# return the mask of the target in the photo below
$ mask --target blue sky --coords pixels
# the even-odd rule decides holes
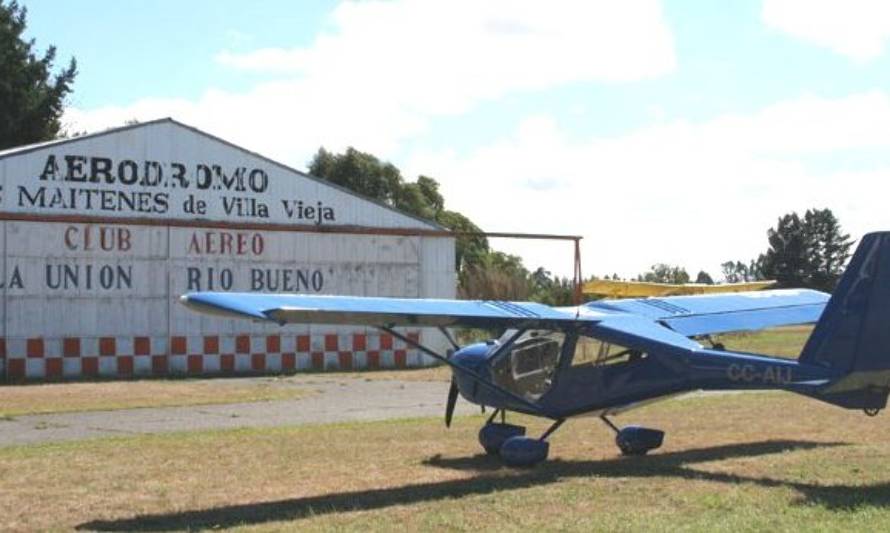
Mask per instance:
[[[351,145],[394,161],[411,179],[420,172],[440,180],[449,206],[461,210],[489,231],[559,232],[585,235],[584,264],[586,273],[634,275],[658,261],[716,273],[722,260],[751,258],[765,248],[765,230],[784,212],[830,206],[854,237],[873,229],[890,229],[890,216],[883,203],[890,161],[890,70],[885,46],[890,34],[890,10],[880,1],[775,0],[726,2],[671,1],[607,2],[308,2],[150,1],[141,2],[29,0],[29,32],[39,45],[56,44],[61,58],[76,56],[81,67],[66,119],[73,128],[96,130],[128,120],[173,117],[302,169],[320,144],[336,150]],[[500,246],[559,273],[571,272],[571,257],[566,245],[502,242]]]

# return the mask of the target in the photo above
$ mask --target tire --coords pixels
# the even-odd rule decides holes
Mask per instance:
[[[501,423],[491,423],[482,427],[479,432],[479,442],[488,454],[498,454],[504,442],[511,437],[524,436],[526,431],[525,427],[516,425]]]
[[[542,462],[547,459],[549,451],[549,442],[523,436],[515,436],[506,440],[501,447],[500,455],[505,464],[514,467],[532,467]]]

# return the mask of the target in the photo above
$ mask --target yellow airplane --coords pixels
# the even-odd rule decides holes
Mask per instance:
[[[695,283],[679,284],[609,280],[592,280],[583,284],[582,291],[585,295],[609,298],[637,298],[642,297],[726,293],[742,292],[765,289],[775,284],[774,280],[721,284],[699,284]]]

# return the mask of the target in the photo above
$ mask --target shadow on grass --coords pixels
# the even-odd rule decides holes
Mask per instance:
[[[791,482],[763,477],[750,477],[690,469],[689,464],[826,447],[840,446],[845,444],[782,440],[737,444],[681,451],[634,458],[622,458],[600,461],[572,461],[552,460],[532,469],[518,470],[504,467],[497,457],[485,455],[464,458],[446,459],[436,456],[425,461],[428,466],[476,472],[476,477],[465,479],[413,484],[396,487],[330,494],[309,497],[140,516],[126,519],[88,522],[76,527],[82,530],[118,531],[158,531],[226,527],[299,519],[311,516],[360,510],[381,509],[394,506],[493,493],[499,491],[521,489],[578,477],[673,477],[734,484],[751,483],[766,487],[791,487],[800,491],[803,503],[819,504],[834,509],[851,509],[863,505],[890,506],[890,483],[867,486],[825,485]]]

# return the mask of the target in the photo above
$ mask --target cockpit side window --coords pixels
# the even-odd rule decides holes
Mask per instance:
[[[643,358],[647,355],[639,351],[588,336],[582,335],[577,339],[571,364],[571,368],[622,364],[636,361]]]
[[[512,344],[505,349],[505,353],[498,355],[492,366],[493,379],[496,384],[516,394],[531,400],[536,400],[550,389],[559,363],[565,336],[562,332],[547,330],[526,330]]]

